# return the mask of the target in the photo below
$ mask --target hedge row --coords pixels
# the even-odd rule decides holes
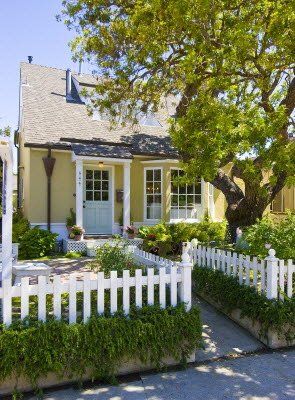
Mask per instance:
[[[241,317],[247,317],[254,321],[259,321],[262,326],[261,335],[265,335],[270,327],[280,333],[288,324],[290,327],[287,340],[293,340],[295,336],[295,299],[293,296],[291,299],[286,297],[284,301],[274,299],[270,300],[265,295],[257,293],[254,287],[250,287],[245,285],[240,285],[237,278],[226,275],[220,271],[196,266],[193,271],[194,290],[198,294],[205,294],[221,306],[221,307],[227,314],[236,309],[241,309]]]
[[[156,368],[160,368],[165,357],[170,356],[180,362],[184,361],[199,345],[201,338],[201,322],[198,308],[193,308],[187,313],[184,306],[180,306],[161,309],[157,306],[148,306],[141,309],[132,309],[129,317],[118,314],[114,316],[99,316],[93,317],[86,323],[74,324],[70,325],[64,322],[55,320],[47,323],[38,322],[26,324],[26,321],[7,328],[2,326],[0,336],[0,382],[12,376],[17,382],[17,377],[22,376],[26,377],[34,387],[38,388],[38,378],[54,372],[57,376],[72,376],[79,381],[85,373],[90,371],[93,379],[109,379],[114,378],[118,366],[127,361],[138,359],[146,364],[151,364]]]

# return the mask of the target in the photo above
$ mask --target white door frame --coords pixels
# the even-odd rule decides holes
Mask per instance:
[[[86,169],[106,170],[106,169],[110,171],[110,182],[109,191],[111,206],[111,229],[112,235],[114,232],[114,205],[115,207],[114,201],[114,197],[115,189],[114,191],[115,185],[115,172],[114,174],[115,169],[114,165],[109,165],[105,164],[102,168],[95,164],[91,164],[83,163],[83,188],[82,205],[83,207],[83,201],[85,197],[85,173]],[[83,210],[83,220],[84,218],[84,208]],[[87,236],[87,231],[86,234]]]

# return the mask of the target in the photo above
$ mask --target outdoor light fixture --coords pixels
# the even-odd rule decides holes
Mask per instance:
[[[98,165],[101,169],[103,167],[104,163],[101,161],[99,161]]]

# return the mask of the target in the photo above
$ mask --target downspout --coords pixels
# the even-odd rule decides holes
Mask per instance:
[[[45,170],[47,177],[47,230],[51,232],[51,179],[56,159],[51,156],[51,148],[48,148],[48,153],[47,157],[43,157],[43,161]]]

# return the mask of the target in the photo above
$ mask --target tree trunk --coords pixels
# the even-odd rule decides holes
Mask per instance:
[[[232,243],[236,243],[236,232],[238,227],[242,229],[249,226],[254,224],[257,219],[261,219],[266,208],[268,205],[262,202],[257,202],[254,204],[252,200],[251,203],[244,198],[237,204],[228,204],[225,214],[228,224],[228,228],[230,235]]]
[[[261,219],[265,210],[276,195],[284,186],[286,178],[286,174],[279,174],[277,177],[277,182],[273,185],[267,183],[262,186],[260,179],[263,179],[262,173],[258,180],[249,180],[243,179],[245,186],[244,192],[234,180],[221,170],[219,170],[216,176],[211,182],[212,185],[223,193],[227,202],[227,208],[225,214],[228,224],[232,243],[235,243],[236,239],[236,232],[237,228],[244,228],[254,224],[257,219]]]

